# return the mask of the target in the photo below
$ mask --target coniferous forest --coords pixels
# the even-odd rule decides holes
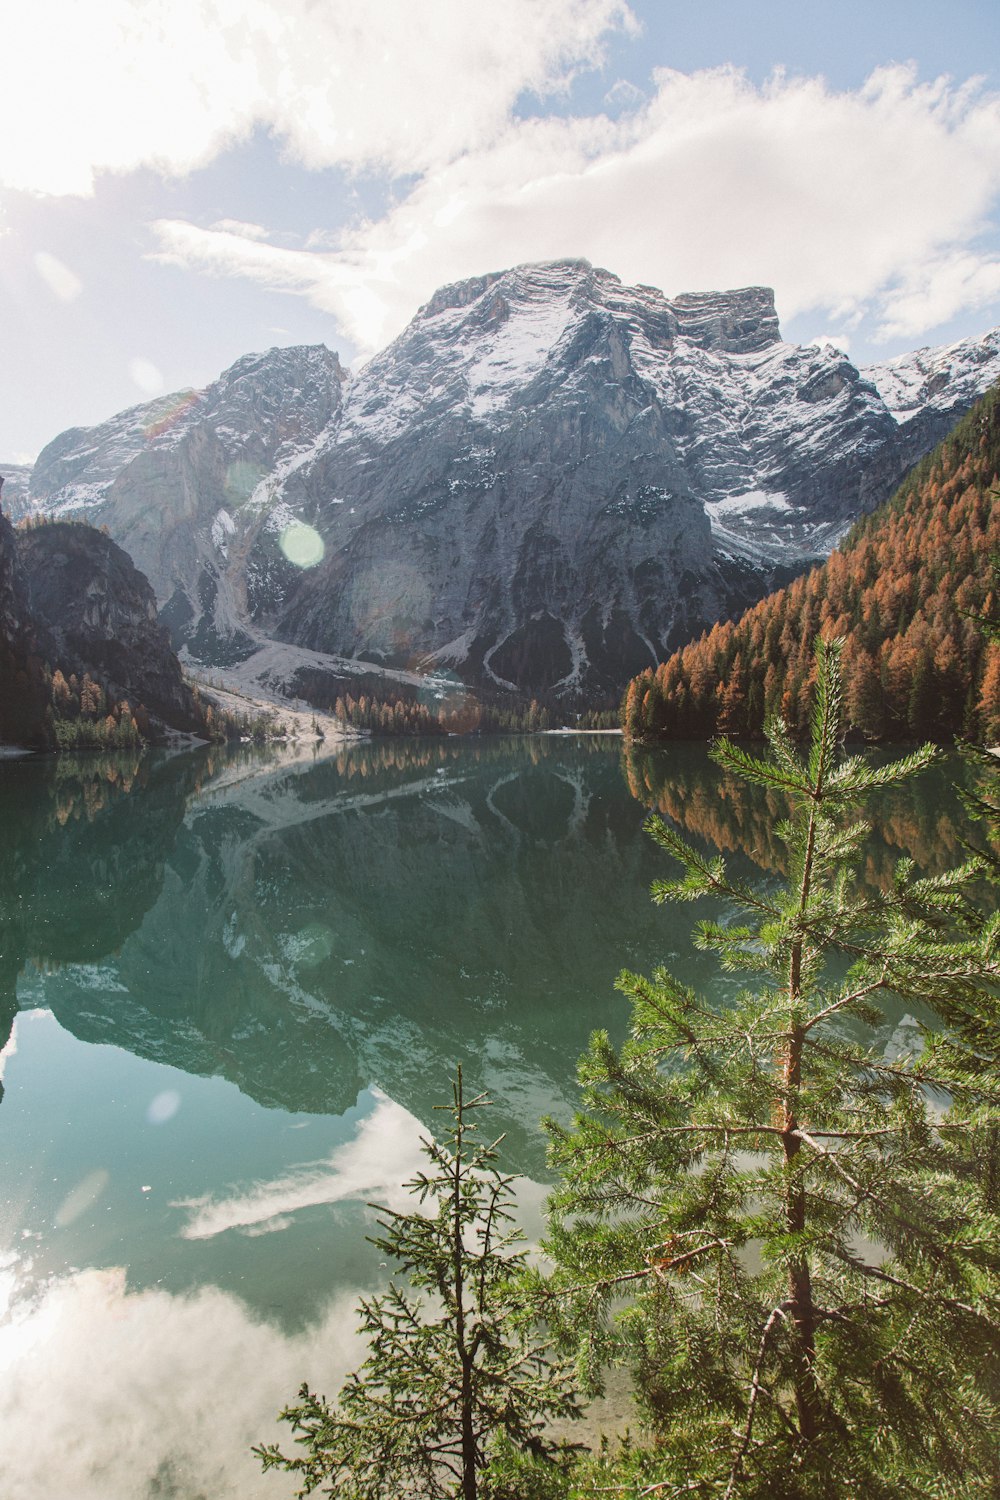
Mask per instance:
[[[1000,542],[1000,391],[993,389],[909,476],[888,504],[858,522],[825,563],[759,603],[734,622],[721,623],[630,682],[622,703],[622,724],[628,738],[642,740],[709,738],[713,735],[759,736],[767,718],[778,713],[800,737],[806,728],[815,674],[816,637],[844,637],[845,727],[851,737],[870,742],[928,738],[946,742],[956,735],[992,743],[1000,736],[1000,645],[987,640],[979,622],[993,611],[998,590],[996,560]]]

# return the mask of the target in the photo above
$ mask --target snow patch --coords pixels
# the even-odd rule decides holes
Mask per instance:
[[[218,552],[224,557],[228,556],[227,538],[235,534],[236,528],[233,518],[225,508],[220,508],[211,524],[211,537],[213,545]]]
[[[732,495],[717,501],[706,502],[705,509],[713,521],[725,516],[742,515],[755,511],[766,510],[789,512],[793,509],[785,494],[781,492],[769,493],[758,489],[740,494]]]
[[[948,410],[958,403],[974,400],[1000,379],[1000,329],[994,329],[982,337],[959,341],[949,346],[925,348],[861,369],[860,374],[875,387],[893,417],[901,426],[929,409]]]
[[[542,368],[564,334],[571,316],[568,300],[559,299],[516,305],[510,317],[485,344],[484,352],[469,364],[467,372],[470,412],[480,420],[507,403],[513,390],[530,381]]]
[[[246,948],[246,935],[237,932],[238,922],[237,912],[233,913],[223,929],[223,945],[229,956],[234,959],[239,957]]]

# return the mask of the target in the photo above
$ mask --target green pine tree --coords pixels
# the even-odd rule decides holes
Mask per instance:
[[[397,1500],[410,1496],[426,1500],[506,1500],[512,1472],[526,1497],[536,1468],[542,1473],[560,1449],[545,1433],[545,1421],[578,1414],[570,1369],[549,1359],[548,1345],[536,1337],[520,1286],[524,1254],[511,1212],[513,1178],[497,1171],[497,1145],[477,1144],[474,1114],[490,1103],[484,1094],[466,1101],[459,1068],[450,1107],[451,1129],[444,1141],[422,1140],[429,1167],[407,1185],[426,1210],[402,1214],[382,1207],[377,1248],[397,1263],[405,1283],[393,1283],[385,1294],[360,1302],[360,1322],[370,1350],[361,1368],[347,1379],[335,1406],[303,1385],[296,1404],[281,1412],[305,1452],[289,1458],[274,1444],[253,1449],[265,1466],[293,1471],[302,1480],[301,1497],[317,1490],[349,1500]]]
[[[550,1248],[558,1268],[546,1292],[551,1315],[576,1342],[593,1379],[608,1361],[628,1362],[653,1445],[633,1456],[629,1494],[765,1500],[897,1500],[904,1496],[960,1500],[1000,1495],[1000,1261],[998,921],[977,914],[969,892],[984,868],[977,858],[939,878],[922,878],[904,860],[889,891],[871,893],[853,875],[868,827],[854,815],[869,793],[917,774],[935,753],[929,746],[878,770],[841,754],[840,645],[820,646],[810,748],[801,756],[781,724],[770,725],[766,760],[723,740],[713,752],[719,766],[788,799],[792,812],[779,831],[792,856],[789,884],[778,890],[748,886],[653,817],[649,831],[686,874],[653,887],[657,902],[712,897],[746,916],[699,923],[696,941],[753,982],[721,1009],[659,970],[651,979],[621,976],[634,1013],[631,1038],[619,1052],[598,1032],[580,1067],[585,1111],[568,1130],[551,1125],[554,1159],[564,1176],[553,1202]],[[885,1003],[893,997],[926,1021],[887,1049]]]

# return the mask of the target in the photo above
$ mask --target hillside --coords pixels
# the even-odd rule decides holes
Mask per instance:
[[[14,528],[0,511],[0,745],[76,748],[112,744],[120,746],[163,737],[170,731],[206,734],[205,713],[184,680],[165,628],[158,622],[153,590],[122,549],[102,532],[78,522],[54,522]]]
[[[649,740],[759,734],[765,717],[779,711],[798,733],[804,728],[813,673],[816,634],[845,637],[844,667],[848,726],[854,736],[873,741],[928,737],[946,741],[957,733],[994,742],[1000,735],[1000,646],[986,642],[976,619],[995,610],[997,589],[995,565],[1000,549],[1000,388],[993,388],[916,469],[882,508],[858,522],[829,560],[757,604],[735,621],[718,625],[629,683],[623,705],[624,730],[632,738]]]

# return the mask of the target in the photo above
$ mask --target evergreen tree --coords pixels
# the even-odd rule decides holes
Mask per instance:
[[[400,1214],[383,1207],[376,1247],[397,1263],[409,1286],[393,1283],[384,1295],[360,1302],[361,1328],[370,1345],[366,1361],[347,1380],[334,1407],[303,1384],[297,1402],[279,1415],[290,1423],[305,1454],[288,1458],[275,1444],[254,1449],[265,1466],[293,1471],[302,1479],[301,1497],[317,1490],[349,1500],[385,1500],[411,1496],[426,1500],[499,1500],[510,1492],[490,1466],[521,1471],[526,1496],[531,1468],[556,1455],[557,1447],[544,1433],[545,1420],[577,1414],[569,1369],[549,1361],[547,1345],[535,1339],[519,1286],[524,1257],[510,1211],[513,1179],[496,1170],[497,1145],[477,1145],[474,1113],[489,1103],[484,1094],[466,1101],[459,1068],[453,1092],[451,1131],[443,1142],[421,1141],[430,1166],[406,1186],[434,1211]]]
[[[599,1032],[581,1066],[585,1111],[568,1130],[549,1124],[563,1182],[554,1197],[550,1248],[558,1266],[546,1298],[593,1376],[610,1359],[632,1364],[639,1403],[657,1441],[636,1460],[642,1477],[628,1493],[781,1500],[896,1500],[902,1496],[966,1499],[1000,1495],[1000,1198],[998,1048],[998,921],[976,913],[969,892],[984,866],[978,858],[942,876],[921,877],[904,860],[887,892],[867,893],[852,875],[867,828],[853,813],[869,793],[910,778],[932,759],[930,746],[877,770],[838,753],[842,719],[839,641],[820,648],[809,751],[800,757],[783,725],[768,726],[769,758],[758,758],[723,740],[713,754],[721,767],[788,799],[792,812],[779,831],[788,849],[790,876],[784,888],[755,889],[728,874],[723,859],[706,859],[655,816],[649,831],[686,874],[653,886],[657,902],[712,897],[746,913],[748,921],[701,921],[696,941],[757,982],[723,1009],[658,971],[651,980],[625,973],[619,982],[634,1008],[632,1036],[620,1052]],[[894,998],[928,1021],[907,1029],[914,1042],[886,1047],[886,1003]]]

